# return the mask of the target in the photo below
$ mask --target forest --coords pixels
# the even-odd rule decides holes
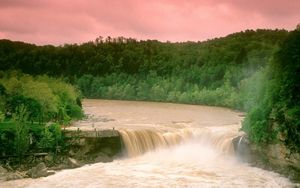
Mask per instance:
[[[7,40],[0,40],[0,94],[1,98],[0,111],[0,126],[12,121],[19,122],[25,121],[34,124],[41,122],[52,122],[63,123],[82,116],[80,101],[81,97],[92,98],[156,101],[163,101],[179,103],[213,105],[227,107],[247,112],[242,128],[248,134],[251,141],[260,145],[279,142],[283,142],[292,152],[300,152],[300,33],[299,28],[293,31],[260,29],[256,30],[248,30],[223,37],[200,42],[162,42],[155,40],[138,40],[131,38],[119,37],[115,38],[99,36],[96,40],[80,44],[67,44],[60,46],[45,45],[43,46]],[[23,109],[26,109],[26,120],[16,116],[22,114]]]

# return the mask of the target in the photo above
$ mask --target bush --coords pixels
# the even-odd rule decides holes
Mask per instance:
[[[38,143],[39,148],[43,151],[50,151],[57,154],[57,153],[62,151],[62,147],[65,145],[63,137],[60,126],[57,124],[50,124],[49,126],[45,126],[44,129],[41,134],[41,138],[39,142]]]
[[[17,95],[17,96],[10,97],[6,103],[6,112],[9,114],[15,114],[17,111],[21,106],[25,107],[28,114],[28,120],[31,121],[40,121],[43,115],[42,105],[37,101],[34,99],[26,97],[21,95],[22,96]]]
[[[21,105],[22,106],[17,107],[16,111],[13,115],[13,120],[15,124],[15,140],[14,138],[15,152],[16,154],[19,158],[19,160],[22,160],[23,157],[29,149],[30,141],[29,129],[26,123],[26,122],[28,118],[28,114],[25,106]]]
[[[0,130],[0,156],[6,156],[10,155],[15,154],[15,141],[14,143],[15,137],[15,130],[10,129],[8,130]]]

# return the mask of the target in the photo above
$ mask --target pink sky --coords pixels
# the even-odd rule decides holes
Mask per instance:
[[[5,38],[13,40],[19,40],[39,44],[50,44],[79,43],[93,40],[98,36],[110,36],[115,37],[120,36],[131,37],[139,39],[157,39],[163,41],[185,41],[189,40],[193,41],[204,40],[222,36],[247,29],[268,28],[273,29],[277,28],[294,29],[300,21],[300,0],[0,0],[0,38]]]

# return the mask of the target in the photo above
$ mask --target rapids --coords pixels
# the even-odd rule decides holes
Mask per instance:
[[[30,187],[34,188],[73,187],[176,187],[290,187],[294,186],[289,180],[275,173],[250,166],[235,159],[232,143],[232,139],[242,134],[239,130],[242,118],[240,113],[223,108],[202,106],[141,102],[94,100],[85,100],[84,105],[85,110],[90,116],[87,120],[76,123],[73,128],[90,129],[102,129],[113,128],[119,131],[125,148],[124,156],[109,163],[100,163],[84,166],[80,168],[68,170],[63,170],[51,176],[43,178],[18,180],[0,183],[0,187]]]

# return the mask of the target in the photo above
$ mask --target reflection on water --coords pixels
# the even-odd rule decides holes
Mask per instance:
[[[32,187],[36,188],[45,187],[147,187],[293,187],[289,180],[275,173],[255,168],[239,162],[234,158],[231,140],[239,134],[240,120],[239,113],[220,108],[155,103],[111,101],[91,100],[84,102],[87,112],[104,116],[115,120],[104,126],[117,126],[121,134],[124,145],[127,151],[127,156],[110,163],[99,163],[72,170],[64,170],[48,177],[34,180],[30,179],[7,182],[0,184],[1,187]],[[80,127],[89,126],[91,122],[86,121],[76,125]],[[101,128],[101,123],[92,125]],[[104,110],[107,113],[98,113]],[[118,127],[115,123],[119,122]]]

